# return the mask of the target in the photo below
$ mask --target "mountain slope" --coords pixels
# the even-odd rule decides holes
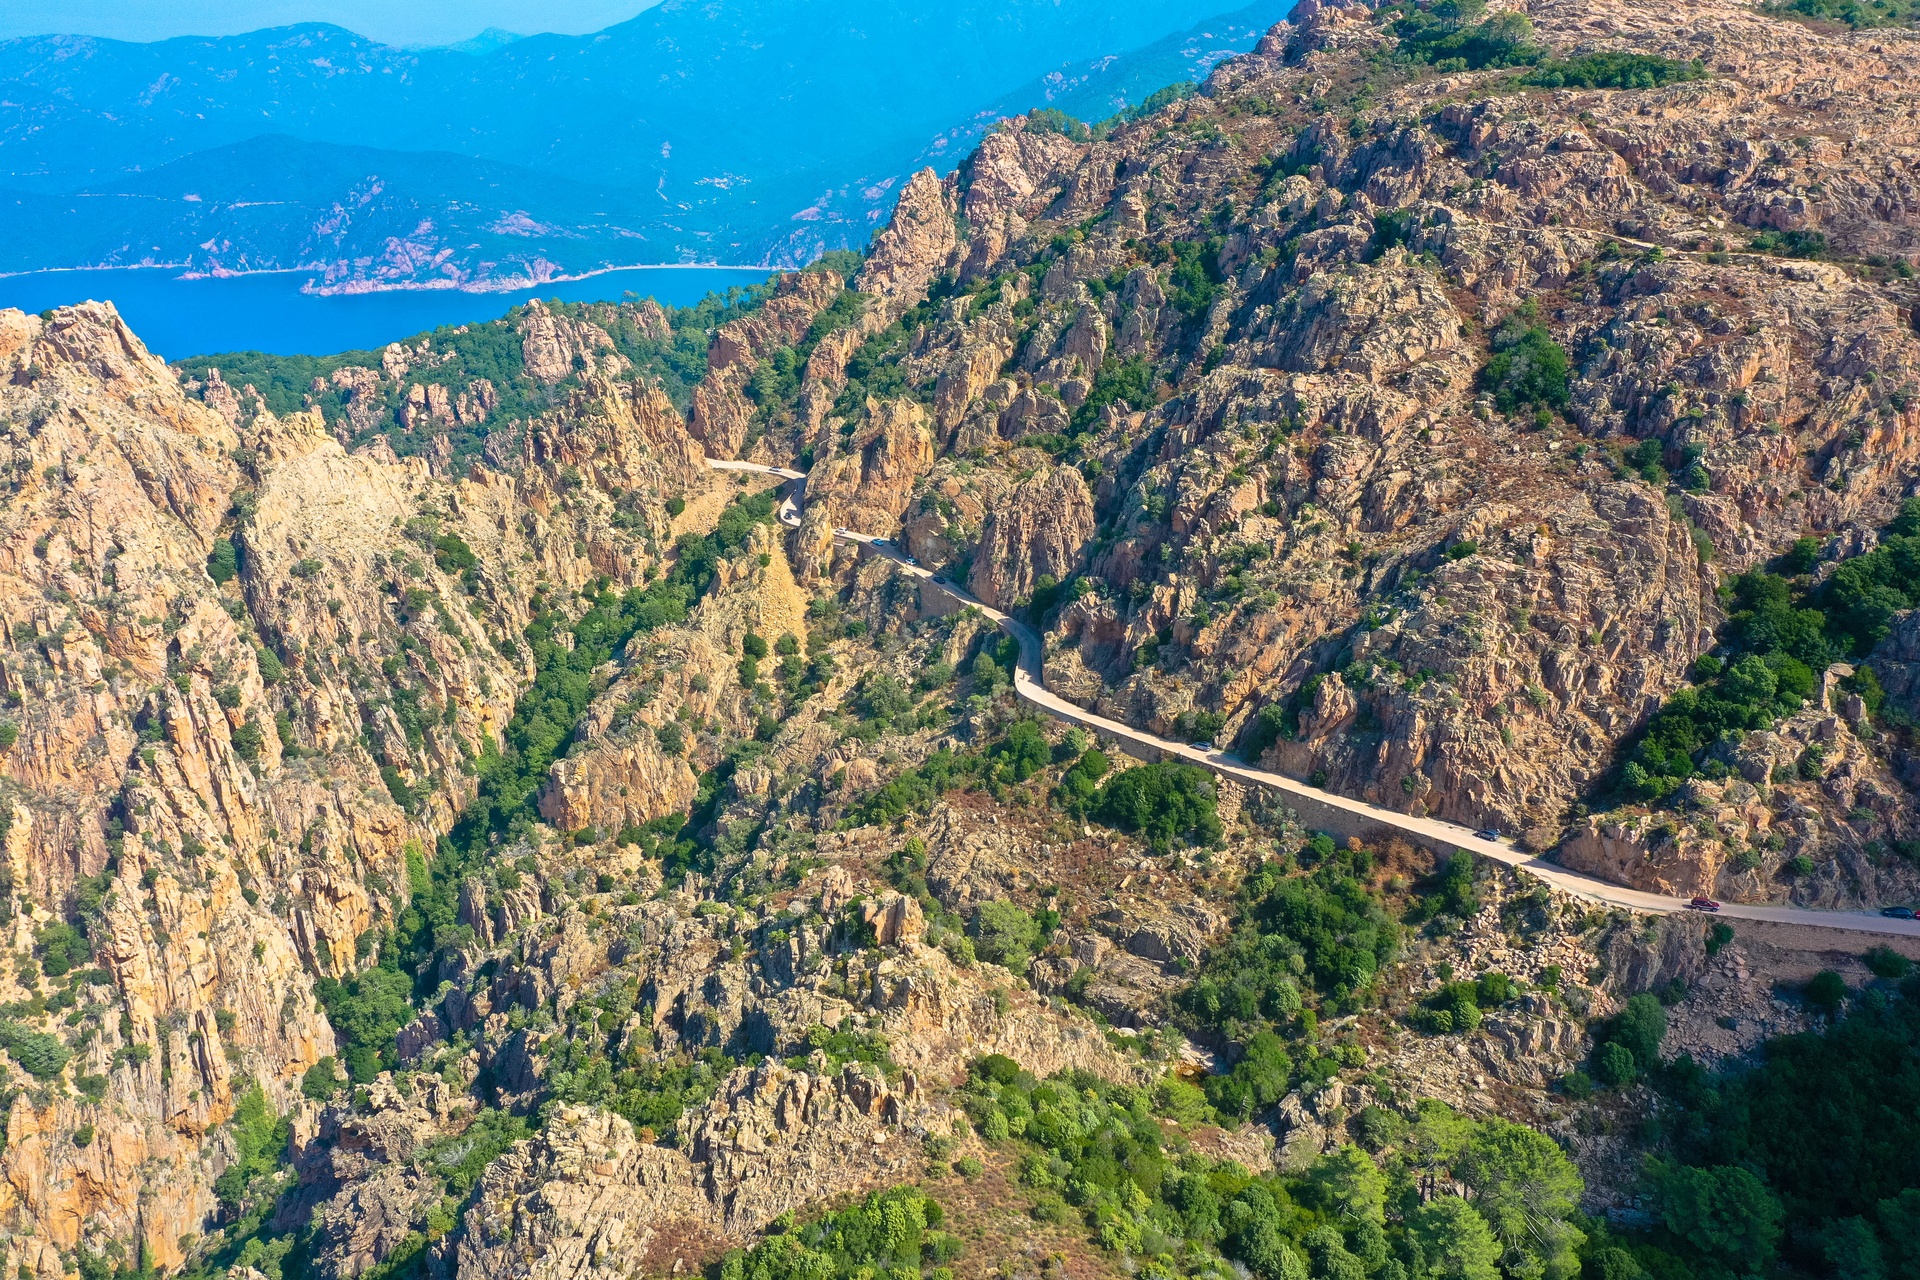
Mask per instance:
[[[879,534],[1045,632],[1048,688],[1116,719],[1223,745],[1371,802],[1504,827],[1628,879],[1829,906],[1911,899],[1920,410],[1904,178],[1914,54],[1900,41],[1808,29],[1733,6],[1586,1],[1486,19],[1316,8],[1212,71],[1202,93],[1092,138],[1036,113],[994,133],[952,174],[916,173],[865,258],[795,274],[727,309],[545,308],[340,358],[159,366],[104,305],[1,316],[0,809],[9,861],[0,899],[15,964],[0,969],[10,1256],[46,1280],[132,1258],[192,1274],[358,1276],[853,1275],[1166,1276],[1712,1274],[1723,1227],[1697,1207],[1732,1201],[1743,1265],[1816,1268],[1899,1241],[1915,1144],[1852,1140],[1911,1085],[1911,959],[1834,928],[1813,940],[1744,923],[1606,914],[1468,859],[1311,832],[1274,799],[1029,719],[1008,691],[1009,648],[983,617],[833,536],[837,526]],[[705,464],[732,456],[806,471],[805,516],[789,530],[765,481]],[[1827,1023],[1854,1004],[1853,1031],[1780,1045],[1763,1072],[1712,1078],[1700,1066]],[[1757,1136],[1742,1118],[1801,1113],[1814,1096],[1831,1119]],[[1654,716],[1714,732],[1649,742]],[[1664,1227],[1616,1214],[1643,1193]]]
[[[556,276],[675,256],[673,242],[658,242],[657,200],[448,153],[388,151],[306,142],[275,134],[201,152],[98,188],[67,194],[0,192],[0,225],[13,229],[0,253],[0,271],[33,271],[54,263],[181,266],[206,271],[309,270],[317,288],[406,285],[520,287]]]

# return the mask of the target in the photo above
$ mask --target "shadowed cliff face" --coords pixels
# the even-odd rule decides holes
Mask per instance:
[[[1134,1030],[1162,1025],[1188,965],[1224,934],[1234,879],[1295,830],[1223,787],[1223,848],[1204,869],[995,785],[940,799],[925,770],[1012,758],[1003,672],[985,622],[832,540],[837,525],[885,536],[998,606],[1032,608],[1054,691],[1160,734],[1212,740],[1374,803],[1505,828],[1636,883],[1843,904],[1911,891],[1912,758],[1902,725],[1851,703],[1836,670],[1795,715],[1722,743],[1729,767],[1662,810],[1584,814],[1635,731],[1717,640],[1725,579],[1812,535],[1826,563],[1867,550],[1920,470],[1911,285],[1885,258],[1913,248],[1892,157],[1910,143],[1902,46],[1782,24],[1730,6],[1671,11],[1613,1],[1533,12],[1543,42],[1701,60],[1705,78],[1637,90],[1528,89],[1503,70],[1436,74],[1379,58],[1393,38],[1363,10],[1316,8],[1214,73],[1204,93],[1093,140],[1015,119],[951,175],[917,174],[850,285],[824,269],[783,280],[752,313],[714,324],[682,411],[636,353],[680,340],[658,307],[518,315],[490,373],[447,336],[390,348],[381,369],[342,366],[298,409],[204,371],[185,381],[147,355],[108,306],[0,316],[0,657],[6,932],[20,962],[0,977],[13,1042],[5,1153],[7,1265],[64,1275],[63,1249],[146,1246],[156,1264],[258,1262],[217,1229],[236,1219],[342,1279],[388,1263],[478,1275],[558,1274],[606,1257],[643,1272],[696,1264],[797,1206],[913,1174],[922,1140],[953,1132],[943,1089],[980,1052],[1133,1079],[1147,1071],[1054,994]],[[961,945],[958,921],[999,898],[1040,909],[1065,884],[1061,923],[1021,980]],[[254,1088],[293,1124],[290,1165],[215,1187],[246,1155],[241,1105]],[[780,527],[762,478],[709,470],[707,454],[808,470],[802,525]],[[1909,617],[1871,660],[1895,709],[1913,705]],[[1571,1061],[1580,1033],[1557,1021],[1509,1037]],[[1055,729],[1019,782],[1078,756]],[[327,1088],[335,1058],[365,1094]]]

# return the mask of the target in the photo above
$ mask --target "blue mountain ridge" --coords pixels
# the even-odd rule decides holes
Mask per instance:
[[[914,166],[951,164],[997,117],[1054,101],[1095,116],[1247,46],[1286,7],[1278,2],[1213,14],[1220,0],[978,0],[952,5],[878,6],[846,0],[672,0],[595,36],[530,36],[484,51],[395,49],[324,24],[141,45],[72,36],[0,41],[0,270],[153,262],[204,270],[308,269],[323,286],[479,284],[635,263],[691,260],[788,263],[864,239]]]

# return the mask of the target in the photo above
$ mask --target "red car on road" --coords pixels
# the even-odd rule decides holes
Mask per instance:
[[[1687,905],[1688,909],[1697,911],[1716,912],[1721,909],[1721,904],[1717,901],[1707,897],[1697,896],[1691,899]]]

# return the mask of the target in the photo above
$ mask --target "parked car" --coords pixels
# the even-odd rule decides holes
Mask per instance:
[[[1691,899],[1687,905],[1688,909],[1709,912],[1718,912],[1721,908],[1721,904],[1717,901],[1707,897],[1697,896]]]
[[[1905,906],[1890,906],[1882,909],[1880,913],[1883,917],[1902,919],[1916,919],[1916,913],[1913,908]]]
[[[1498,841],[1500,837],[1497,829],[1486,829],[1475,832],[1476,837],[1484,840],[1493,841]]]
[[[904,562],[908,565],[917,567],[918,563],[917,559],[909,555],[903,556]]]

